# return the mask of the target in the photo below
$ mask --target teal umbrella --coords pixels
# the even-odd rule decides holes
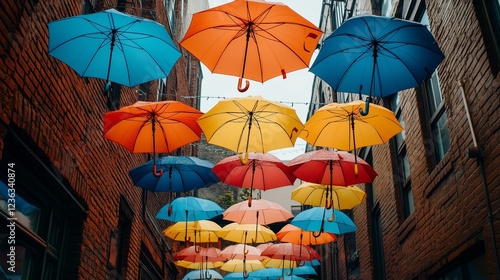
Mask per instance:
[[[347,215],[340,211],[332,208],[328,209],[321,207],[313,207],[313,208],[305,210],[301,212],[295,216],[290,223],[304,230],[309,231],[321,233],[322,232],[329,232],[335,234],[343,234],[356,231],[358,229],[354,223]]]
[[[167,204],[160,209],[156,216],[156,218],[170,221],[174,222],[185,221],[190,221],[207,220],[219,215],[223,213],[224,209],[214,202],[209,200],[195,197],[187,196],[189,197],[180,197],[175,199],[170,203]]]

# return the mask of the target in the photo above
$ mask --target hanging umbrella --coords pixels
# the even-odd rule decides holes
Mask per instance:
[[[287,242],[295,244],[304,245],[318,245],[336,241],[337,237],[333,234],[328,232],[323,232],[318,235],[320,236],[314,236],[315,234],[313,232],[304,230],[291,224],[286,224],[281,230],[276,233],[277,238],[282,242]]]
[[[305,210],[300,213],[289,223],[307,231],[313,231],[317,235],[322,232],[327,232],[335,234],[343,234],[356,231],[357,228],[353,221],[345,214],[338,210],[332,209],[327,209],[323,207],[313,207],[313,208]]]
[[[223,264],[220,268],[222,270],[229,272],[240,272],[245,273],[246,277],[247,276],[249,275],[246,273],[256,270],[263,269],[265,268],[261,261],[257,260],[245,260],[247,261],[236,259],[232,259],[234,260],[229,260]]]
[[[215,165],[212,170],[224,183],[243,188],[250,188],[249,205],[251,207],[251,196],[253,188],[259,189],[264,191],[285,186],[293,185],[296,178],[289,170],[288,166],[275,156],[270,154],[256,153],[250,152],[252,153],[248,153],[248,161],[244,164],[241,163],[240,157],[236,155],[224,158]]]
[[[157,79],[166,78],[181,54],[167,32],[164,26],[155,21],[130,15],[111,9],[101,12],[75,16],[54,21],[48,24],[49,32],[49,39],[48,54],[62,61],[71,67],[82,77],[91,77],[105,79],[108,88],[111,81],[130,87]]]
[[[212,269],[206,269],[202,270],[193,270],[187,273],[182,279],[183,280],[187,280],[206,279],[224,279],[224,278],[221,274],[216,271]]]
[[[281,278],[282,278],[283,270],[275,267],[267,267],[264,269],[256,270],[249,273],[249,276],[252,277],[259,279],[265,279],[269,280],[273,279],[277,280]]]
[[[284,4],[267,2],[260,0],[251,0],[249,1],[235,1],[194,14],[190,25],[180,45],[186,49],[206,65],[211,72],[241,77],[238,83],[238,90],[242,92],[248,90],[249,82],[242,88],[242,78],[262,82],[278,76],[285,78],[287,73],[308,67],[312,55],[322,34],[321,30]]]
[[[283,275],[284,277],[286,271],[294,268],[298,266],[297,261],[284,258],[268,258],[264,260],[263,261],[263,265],[267,268],[276,268],[280,269],[282,277]]]
[[[225,263],[223,262],[193,262],[182,260],[180,260],[173,263],[177,266],[189,269],[199,270],[203,270],[215,268],[219,268]]]
[[[332,207],[333,199],[331,195],[333,186],[346,186],[363,183],[372,183],[377,174],[370,165],[360,158],[347,152],[342,151],[317,150],[297,156],[288,163],[293,174],[303,181],[328,185],[326,197],[328,204],[324,205],[328,208]]]
[[[250,242],[250,237],[248,237],[248,233],[254,234],[256,230],[255,238],[252,238],[252,243],[263,243],[275,241],[277,240],[276,235],[273,231],[266,227],[261,225],[256,226],[252,224],[247,224],[231,223],[221,228],[218,232],[218,236],[223,239],[232,242],[245,244]]]
[[[206,137],[208,143],[226,148],[238,153],[246,153],[251,152],[266,153],[273,150],[290,147],[294,146],[297,136],[302,129],[303,125],[296,112],[292,107],[265,99],[259,96],[250,96],[243,98],[234,98],[221,100],[213,107],[199,118],[198,122],[202,129]]]
[[[305,182],[292,191],[291,199],[305,205],[318,206],[322,206],[327,204],[327,193],[330,186]],[[333,201],[333,208],[339,210],[348,210],[360,204],[366,198],[366,193],[357,186],[332,186],[331,190],[331,194]]]
[[[221,250],[217,248],[213,247],[201,247],[198,245],[194,245],[183,249],[176,253],[174,257],[178,260],[182,260],[192,262],[223,262],[227,260],[227,258],[220,256]]]
[[[430,77],[444,57],[444,56],[433,36],[425,25],[415,22],[393,18],[369,15],[364,15],[351,18],[347,20],[329,36],[324,41],[317,57],[309,70],[328,83],[335,91],[365,94],[378,97],[384,97],[395,93],[401,90],[420,86],[425,79]],[[368,106],[370,98],[367,98],[367,106],[362,114],[368,114]]]
[[[248,277],[247,278],[243,272],[232,272],[226,274],[223,279],[226,280],[258,280],[261,278]]]
[[[221,251],[220,256],[227,258],[228,260],[235,259],[260,260],[267,258],[261,255],[262,250],[261,250],[256,247],[245,244],[234,244],[236,245],[231,245],[227,246]]]
[[[293,271],[285,271],[285,274],[288,275],[317,275],[317,273],[313,267],[308,265],[303,265],[293,269]]]
[[[156,216],[156,218],[162,219],[174,222],[185,221],[190,221],[205,220],[210,219],[218,215],[222,214],[224,210],[217,204],[209,200],[195,197],[188,196],[186,197],[180,197],[173,200],[172,202],[165,205],[160,209]]]
[[[163,169],[158,174],[156,171],[156,152],[164,153],[168,153],[191,142],[198,141],[201,135],[201,129],[196,121],[202,114],[199,110],[177,101],[146,102],[142,101],[138,101],[132,105],[123,107],[118,110],[106,113],[103,117],[104,121],[103,137],[121,145],[133,153],[153,153],[153,173],[158,176],[162,175]]]
[[[212,170],[213,165],[211,162],[194,157],[182,156],[169,156],[156,159],[157,171],[165,173],[165,176],[156,177],[152,171],[154,160],[149,161],[130,170],[129,175],[133,181],[134,185],[154,192],[185,192],[196,189],[208,187],[220,181],[216,174]]]
[[[218,231],[222,228],[214,222],[207,220],[200,220],[198,221],[193,221],[187,222],[187,231],[186,228],[186,222],[177,222],[166,228],[163,232],[164,235],[170,238],[175,241],[186,241],[193,240],[199,243],[207,243],[218,242],[219,240]]]
[[[355,155],[357,152],[357,148],[386,143],[391,138],[403,130],[394,113],[383,106],[372,104],[370,114],[366,115],[361,113],[365,104],[359,100],[348,103],[331,103],[324,106],[317,110],[314,114],[305,124],[304,128],[298,136],[302,138],[312,145],[317,146],[328,147],[348,151],[354,150]],[[333,135],[337,137],[330,137]]]
[[[261,255],[266,256],[272,259],[295,261],[297,265],[303,265],[302,261],[310,261],[314,259],[321,259],[320,255],[313,249],[309,246],[296,244],[286,242],[284,243],[277,243],[270,246],[263,250]]]

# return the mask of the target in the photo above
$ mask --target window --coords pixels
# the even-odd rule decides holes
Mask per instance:
[[[163,279],[162,274],[162,270],[153,260],[153,258],[147,248],[143,245],[141,245],[140,259],[139,268],[139,279],[142,280],[159,280]]]
[[[372,247],[374,267],[374,279],[386,279],[385,268],[385,259],[383,243],[382,227],[382,223],[380,211],[380,207],[378,205],[372,212],[372,216],[371,220],[372,224],[371,232],[372,238]]]
[[[397,188],[399,188],[401,195],[402,213],[404,219],[408,218],[414,211],[414,203],[411,183],[410,174],[410,164],[407,155],[405,139],[406,139],[405,132],[404,130],[393,138],[393,145],[394,153],[396,156],[395,171],[396,169],[395,178],[395,184]],[[395,94],[390,97],[390,106],[400,124],[404,127],[404,121],[402,118],[399,94]]]
[[[466,251],[461,254],[457,259],[453,260],[449,263],[436,275],[428,278],[435,280],[463,280],[461,279],[468,280],[468,279],[483,280],[490,279],[487,267],[488,262],[485,255],[484,250],[484,243],[480,243],[475,245],[474,245]]]
[[[79,259],[83,219],[86,209],[71,195],[68,189],[49,171],[50,169],[39,156],[39,152],[31,141],[29,147],[22,137],[13,134],[12,128],[4,139],[5,147],[3,156],[0,162],[0,225],[0,235],[13,238],[0,238],[0,269],[8,275],[8,279],[14,278],[25,279],[72,279],[77,277]],[[14,185],[8,178],[7,167],[9,163],[15,171],[16,175]],[[9,200],[9,193],[15,193],[15,203]]]
[[[475,0],[474,2],[476,10],[477,17],[480,23],[483,36],[491,68],[493,75],[497,75],[500,71],[500,32],[499,34],[500,26],[500,1],[496,0]]]
[[[383,16],[390,17],[392,13],[392,0],[384,0],[382,1],[381,14]]]
[[[356,243],[356,237],[355,232],[352,232],[344,234],[344,244],[346,264],[347,269],[348,279],[360,279],[360,268],[359,257],[357,248]],[[345,212],[350,219],[354,221],[353,212],[352,210]]]
[[[108,268],[114,279],[126,279],[127,264],[130,241],[130,235],[133,213],[131,208],[123,196],[120,196],[119,220],[116,229],[111,232],[110,241],[110,246],[108,260]]]
[[[428,150],[429,153],[434,154],[434,159],[436,164],[440,162],[448,151],[450,147],[450,143],[447,116],[442,98],[442,94],[440,88],[438,74],[436,70],[429,79],[424,82],[421,88],[422,91],[427,115],[428,129],[430,133],[430,138]],[[423,24],[429,26],[428,16],[425,11],[420,22]]]

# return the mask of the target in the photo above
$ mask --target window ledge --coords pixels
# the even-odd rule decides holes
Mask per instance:
[[[443,181],[447,178],[449,173],[453,170],[453,165],[451,161],[451,152],[448,152],[438,164],[436,165],[434,169],[423,183],[424,187],[424,197],[429,198],[432,194]]]
[[[408,236],[415,228],[416,224],[416,220],[415,215],[416,217],[416,212],[414,212],[402,223],[399,229],[398,236],[398,242],[400,243],[404,242],[404,241]]]

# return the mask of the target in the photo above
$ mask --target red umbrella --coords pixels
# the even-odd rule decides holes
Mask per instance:
[[[221,250],[214,247],[201,247],[197,245],[194,245],[181,250],[174,256],[178,260],[193,262],[212,262],[225,261],[228,259],[220,255]]]
[[[348,152],[342,151],[316,150],[298,156],[291,160],[288,164],[292,173],[300,179],[308,182],[320,184],[329,185],[330,189],[326,191],[328,199],[325,207],[329,209],[333,203],[331,195],[333,185],[342,186],[346,186],[364,183],[371,183],[378,174],[375,171],[366,161]]]
[[[254,188],[262,190],[267,190],[292,185],[297,178],[290,172],[289,167],[274,155],[266,153],[256,153],[252,152],[248,154],[248,159],[245,164],[242,164],[239,155],[232,156],[225,158],[215,165],[212,170],[224,183],[243,188],[250,188],[250,194]],[[249,200],[249,206],[251,206],[251,194]]]
[[[321,257],[315,250],[308,246],[289,243],[279,243],[275,244],[272,244],[262,251],[261,255],[266,256],[272,259],[282,260],[284,265],[285,261],[295,262],[299,265],[303,265],[303,261],[321,260]],[[284,266],[283,269],[284,272]]]

